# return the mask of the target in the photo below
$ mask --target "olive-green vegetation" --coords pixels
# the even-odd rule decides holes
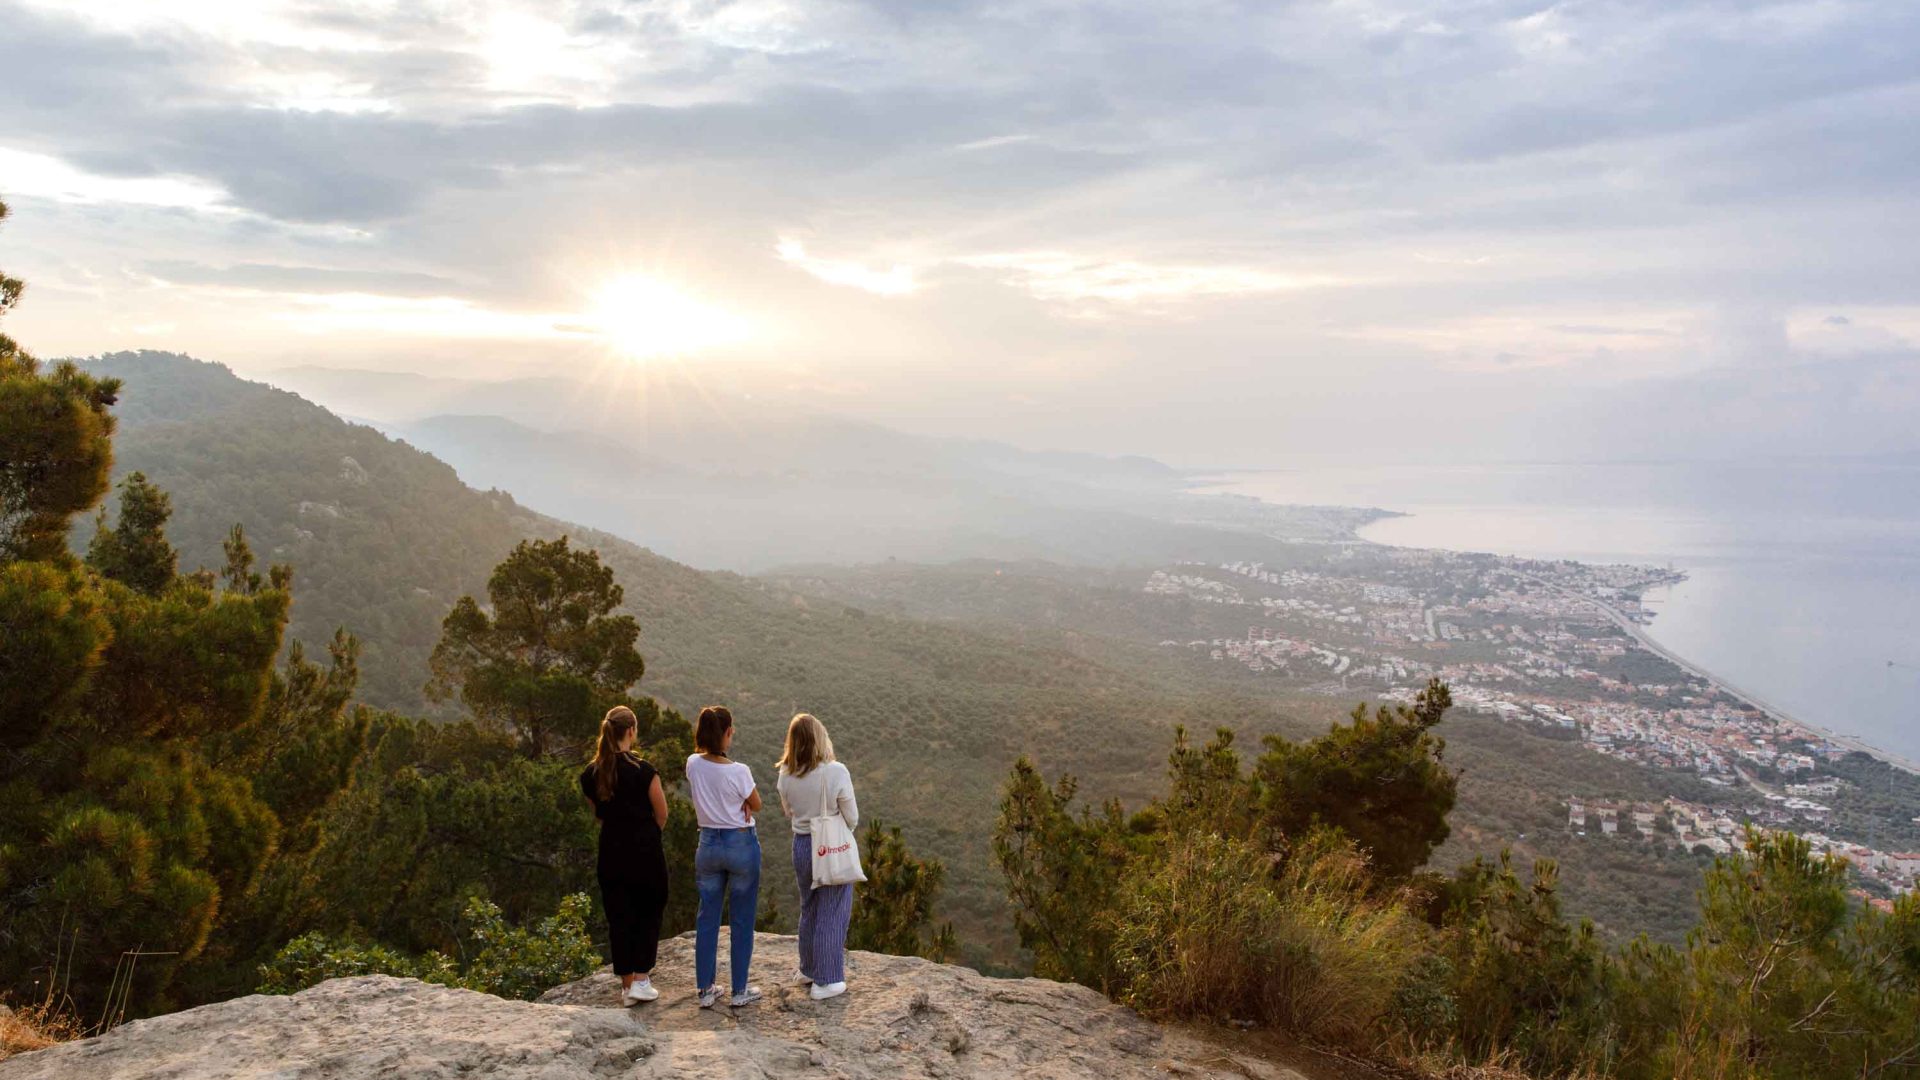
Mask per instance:
[[[1166,840],[1213,835],[1231,845],[1211,853],[1236,865],[1285,861],[1296,839],[1313,846],[1304,863],[1349,882],[1348,864],[1361,855],[1371,864],[1371,879],[1387,887],[1402,886],[1446,836],[1445,816],[1454,799],[1455,778],[1444,762],[1444,743],[1432,732],[1451,703],[1445,687],[1435,682],[1413,705],[1356,710],[1348,722],[1305,744],[1270,735],[1250,777],[1245,777],[1232,729],[1221,728],[1204,747],[1191,746],[1183,730],[1176,733],[1167,795],[1130,814],[1118,801],[1072,810],[1078,787],[1070,775],[1049,786],[1027,758],[1016,763],[1004,790],[994,833],[994,855],[1005,878],[1022,944],[1034,954],[1036,973],[1085,983],[1112,992],[1152,985],[1154,965],[1130,973],[1118,945],[1126,920],[1088,916],[1147,902],[1156,889],[1207,891],[1198,881],[1141,881],[1135,873],[1175,873],[1176,853],[1165,849]],[[1207,965],[1163,955],[1186,978],[1200,979]],[[1315,875],[1303,887],[1320,889]]]
[[[1845,866],[1791,835],[1748,832],[1745,852],[1712,862],[1698,883],[1698,922],[1678,948],[1642,938],[1611,948],[1588,921],[1563,916],[1555,862],[1541,859],[1524,879],[1508,856],[1470,861],[1449,877],[1418,869],[1444,835],[1455,788],[1445,745],[1433,734],[1447,707],[1446,689],[1435,682],[1411,706],[1354,717],[1303,745],[1272,736],[1249,768],[1224,729],[1200,749],[1176,735],[1165,794],[1131,814],[1116,804],[1078,808],[1070,776],[1049,784],[1029,761],[1017,762],[1004,787],[994,841],[1021,936],[1041,973],[1082,982],[1157,1015],[1261,1022],[1305,1038],[1434,1071],[1493,1063],[1536,1076],[1717,1079],[1920,1076],[1920,896],[1906,895],[1884,909],[1849,902]]]
[[[1856,752],[1826,766],[1826,771],[1845,781],[1836,795],[1819,797],[1834,808],[1835,834],[1855,836],[1882,850],[1920,850],[1920,819],[1913,811],[1920,803],[1920,775],[1904,771],[1863,753]]]
[[[1559,896],[1569,913],[1593,919],[1604,936],[1618,945],[1642,933],[1671,944],[1682,941],[1695,918],[1694,894],[1705,859],[1656,843],[1623,837],[1578,836],[1567,829],[1567,798],[1624,799],[1654,802],[1671,795],[1706,803],[1724,797],[1692,775],[1660,772],[1590,751],[1543,728],[1513,724],[1475,713],[1460,713],[1448,719],[1450,761],[1459,771],[1460,798],[1450,818],[1452,834],[1435,856],[1435,864],[1450,869],[1509,848],[1523,862],[1552,858],[1559,866]]]

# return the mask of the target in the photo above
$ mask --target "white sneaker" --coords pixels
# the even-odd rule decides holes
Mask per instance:
[[[700,991],[698,995],[699,1007],[703,1009],[712,1009],[718,1000],[721,992],[717,985]]]
[[[637,980],[625,989],[623,996],[625,1003],[629,1005],[656,1000],[660,995],[658,989],[651,984],[650,979],[643,978]]]
[[[764,996],[759,988],[753,986],[749,986],[742,991],[732,995],[730,1003],[732,1007],[739,1008],[761,1000]]]
[[[809,992],[809,996],[816,1001],[829,999],[844,994],[847,989],[847,984],[842,981],[830,984],[813,984]]]

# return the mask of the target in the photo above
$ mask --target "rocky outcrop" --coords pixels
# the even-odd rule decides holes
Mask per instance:
[[[767,999],[748,1008],[700,1010],[694,998],[691,937],[663,942],[657,976],[661,1000],[628,1009],[619,1006],[618,981],[608,971],[553,989],[535,1004],[382,976],[338,979],[288,997],[250,996],[122,1026],[106,1036],[32,1053],[0,1063],[0,1080],[104,1080],[116,1078],[329,1080],[366,1077],[539,1079],[604,1077],[887,1077],[1098,1077],[1104,1080],[1176,1076],[1304,1080],[1301,1074],[1187,1031],[1162,1028],[1082,987],[1034,979],[998,979],[918,959],[856,952],[849,957],[849,994],[822,1003],[811,1000],[798,977],[794,938],[759,934],[753,969]]]

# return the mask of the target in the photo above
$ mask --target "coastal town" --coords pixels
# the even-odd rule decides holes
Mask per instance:
[[[1843,858],[1879,893],[1913,889],[1920,855],[1870,846],[1868,836],[1830,837],[1836,817],[1827,800],[1849,783],[1831,771],[1859,749],[1763,707],[1669,657],[1637,631],[1654,618],[1648,595],[1683,578],[1673,570],[1647,566],[1595,565],[1360,544],[1320,545],[1290,564],[1186,562],[1152,572],[1142,590],[1152,596],[1181,597],[1217,609],[1223,633],[1201,639],[1161,641],[1161,646],[1298,684],[1305,692],[1344,696],[1366,691],[1383,700],[1408,702],[1431,677],[1448,682],[1455,706],[1580,743],[1597,754],[1686,775],[1727,794],[1725,807],[1674,801],[1646,806],[1570,801],[1569,827],[1584,832],[1587,814],[1599,835],[1657,835],[1689,849],[1723,854],[1737,847],[1746,827],[1788,829]]]
[[[1657,843],[1712,855],[1725,855],[1744,848],[1747,829],[1793,832],[1806,839],[1815,852],[1845,859],[1863,886],[1862,895],[1871,902],[1914,890],[1920,873],[1920,852],[1888,851],[1831,837],[1817,827],[1828,818],[1831,809],[1809,797],[1815,794],[1836,794],[1842,781],[1831,780],[1809,785],[1790,785],[1789,794],[1765,793],[1760,803],[1739,806],[1698,804],[1675,798],[1652,803],[1568,798],[1568,829],[1582,836],[1593,835]]]

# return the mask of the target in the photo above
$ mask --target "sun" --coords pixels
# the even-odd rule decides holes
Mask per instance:
[[[617,352],[634,359],[685,355],[745,341],[750,335],[751,325],[738,315],[696,299],[653,278],[642,275],[626,275],[609,280],[594,292],[587,319],[591,331],[602,337]]]

